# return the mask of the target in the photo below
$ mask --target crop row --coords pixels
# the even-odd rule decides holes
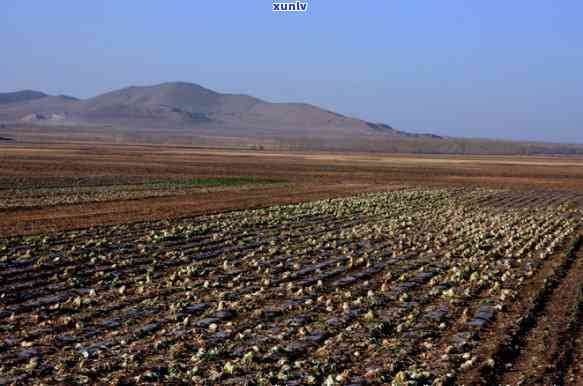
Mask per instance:
[[[545,206],[533,195],[506,191],[463,189],[430,189],[381,193],[171,221],[104,227],[33,237],[1,240],[0,293],[0,376],[6,381],[33,380],[51,383],[137,381],[217,383],[356,384],[398,382],[446,382],[460,370],[476,366],[473,351],[480,343],[479,331],[504,312],[523,284],[560,250],[579,225],[581,213],[570,194],[544,192]]]

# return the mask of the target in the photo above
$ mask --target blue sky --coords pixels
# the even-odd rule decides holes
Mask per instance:
[[[573,142],[583,141],[583,2],[567,0],[467,1],[364,0],[356,1],[308,0],[307,14],[273,14],[270,0],[211,1],[103,0],[88,1],[68,0],[3,0],[0,12],[0,47],[3,57],[0,63],[0,90],[36,89],[50,93],[87,97],[121,87],[178,80],[194,82],[219,91],[249,94],[272,101],[301,101],[311,103],[349,115],[390,124],[401,129],[451,135]]]

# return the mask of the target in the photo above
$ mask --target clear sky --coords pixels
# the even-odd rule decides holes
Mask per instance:
[[[35,89],[49,93],[88,97],[122,87],[179,80],[193,82],[218,91],[249,94],[272,101],[299,101],[311,103],[345,114],[389,124],[405,130],[451,135],[575,142],[583,142],[583,2],[576,0],[503,0],[481,1],[459,0],[426,1],[406,0],[308,0],[308,12],[304,14],[274,14],[270,0],[90,0],[2,0],[0,11],[0,91]]]

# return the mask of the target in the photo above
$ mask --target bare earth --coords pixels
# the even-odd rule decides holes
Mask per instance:
[[[208,150],[184,147],[1,143],[0,154],[0,384],[100,384],[295,385],[313,384],[364,385],[583,384],[581,361],[583,357],[583,159],[574,157],[423,156]]]
[[[269,185],[217,192],[168,195],[135,199],[118,199],[72,204],[1,209],[0,232],[5,235],[40,233],[49,230],[71,229],[96,225],[171,218],[238,209],[263,207],[279,203],[288,203],[398,188],[404,186],[462,186],[466,185],[523,189],[551,189],[583,191],[583,158],[552,157],[420,156],[389,155],[305,153],[283,153],[252,151],[205,150],[181,147],[143,146],[118,146],[75,144],[0,144],[0,189],[75,186],[113,186],[121,184],[203,177],[255,176],[284,179],[289,182],[275,187]]]

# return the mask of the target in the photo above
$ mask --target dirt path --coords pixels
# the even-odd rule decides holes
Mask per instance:
[[[565,267],[565,271],[559,275],[564,277],[553,291],[541,314],[528,334],[520,341],[521,347],[515,360],[510,363],[500,380],[500,384],[507,385],[534,384],[548,385],[553,384],[573,384],[564,377],[564,368],[569,366],[569,356],[575,345],[572,334],[575,323],[578,288],[583,281],[583,254],[580,249],[572,257],[573,265]]]
[[[574,385],[583,384],[583,380],[576,375],[581,374],[581,363],[575,359],[582,356],[582,347],[575,338],[579,334],[579,341],[583,341],[580,337],[583,306],[581,292],[583,280],[583,252],[581,248],[583,235],[579,234],[570,246],[569,250],[560,263],[554,266],[538,290],[532,294],[522,314],[516,312],[517,319],[503,329],[495,329],[494,334],[498,335],[493,350],[482,352],[483,365],[458,379],[459,384],[516,385]],[[495,360],[486,365],[486,358]]]
[[[582,326],[583,322],[579,317],[578,324],[579,328],[576,339],[572,339],[575,346],[572,355],[571,362],[569,368],[565,372],[565,378],[566,384],[573,384],[578,385],[583,384],[583,330]]]

